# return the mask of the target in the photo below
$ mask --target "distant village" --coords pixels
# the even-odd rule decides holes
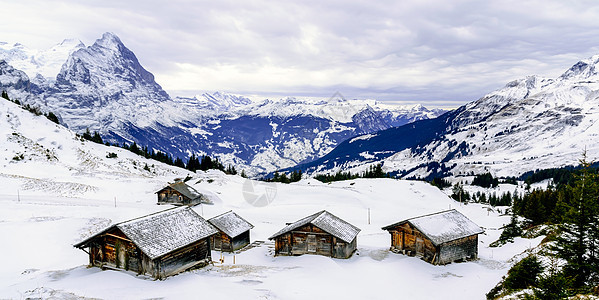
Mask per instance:
[[[162,279],[183,272],[213,264],[211,250],[243,254],[244,249],[252,246],[250,233],[254,226],[232,210],[206,220],[193,210],[192,206],[212,203],[209,196],[199,192],[180,179],[156,192],[158,205],[169,204],[175,207],[112,225],[73,246],[89,254],[89,267],[129,271],[156,279]],[[457,210],[448,210],[399,221],[382,228],[390,234],[390,251],[399,255],[415,256],[435,265],[478,259],[478,235],[484,231]],[[360,229],[326,210],[323,210],[286,224],[280,230],[268,237],[275,242],[274,255],[294,256],[308,254],[325,256],[338,259],[348,259],[357,249]]]

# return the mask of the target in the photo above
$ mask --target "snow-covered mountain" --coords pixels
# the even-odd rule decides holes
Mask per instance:
[[[559,77],[552,79],[531,76],[511,82],[501,89],[488,94],[478,100],[465,105],[436,119],[420,121],[407,125],[353,138],[345,141],[323,158],[302,166],[312,172],[345,169],[359,170],[373,163],[383,163],[385,171],[395,172],[404,177],[424,177],[441,175],[462,175],[490,171],[500,176],[514,176],[530,170],[577,164],[585,147],[591,160],[599,156],[599,77],[597,70],[599,55],[577,63]]]
[[[32,51],[21,45],[10,46],[3,44],[2,56],[5,61],[1,66],[7,75],[0,79],[0,89],[7,90],[11,97],[57,114],[61,122],[73,130],[81,132],[87,129],[100,132],[104,139],[113,143],[134,142],[184,158],[192,153],[214,155],[226,164],[232,164],[250,175],[293,166],[325,155],[342,141],[354,136],[437,116],[445,112],[441,110],[429,110],[421,106],[397,106],[385,105],[372,100],[347,100],[338,94],[330,99],[300,99],[296,98],[253,100],[243,96],[223,93],[207,93],[190,98],[179,97],[171,98],[154,79],[153,75],[144,69],[132,51],[128,49],[115,34],[106,33],[89,48],[75,40],[68,40],[46,51]],[[51,70],[56,70],[57,61],[64,59],[59,71],[53,76]]]
[[[36,79],[42,82],[47,80],[52,81],[56,79],[56,76],[67,59],[72,53],[80,49],[84,48],[84,44],[80,41],[75,39],[65,39],[64,41],[46,50],[33,50],[28,48],[24,45],[20,44],[9,45],[8,43],[0,42],[0,60],[5,60],[14,67],[25,72],[31,80]]]

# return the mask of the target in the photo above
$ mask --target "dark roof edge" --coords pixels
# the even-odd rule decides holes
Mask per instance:
[[[322,210],[318,212],[300,219],[286,226],[268,238],[270,240],[271,240],[279,236],[287,233],[299,227],[309,223],[315,219],[318,216],[325,212],[326,212],[326,210]],[[305,223],[297,223],[303,220],[307,220],[306,221]]]
[[[428,217],[428,216],[440,214],[452,211],[456,211],[456,209],[447,209],[449,210],[438,211],[440,212],[431,213],[423,215],[410,218],[404,220],[385,226],[380,229],[384,230],[388,230],[392,228],[390,227],[394,227],[401,224],[405,223],[409,221],[417,218]]]

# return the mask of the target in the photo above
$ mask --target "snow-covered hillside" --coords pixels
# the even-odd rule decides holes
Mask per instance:
[[[576,64],[562,75],[554,79],[548,79],[532,76],[511,82],[504,87],[435,120],[427,120],[357,138],[342,144],[328,155],[308,166],[312,170],[329,171],[341,168],[360,170],[369,164],[383,162],[385,171],[396,172],[405,177],[424,177],[432,175],[460,175],[490,171],[499,176],[516,176],[526,171],[577,164],[585,147],[591,160],[599,157],[599,143],[597,139],[599,132],[599,75],[596,70],[599,63],[599,56],[594,56]]]
[[[116,185],[113,193],[104,196],[107,201],[113,198],[126,198],[130,196],[126,182],[134,180],[151,181],[156,177],[166,177],[171,178],[185,176],[187,171],[149,160],[122,149],[84,141],[73,132],[63,126],[55,124],[43,116],[37,116],[4,99],[0,99],[0,176],[7,190],[11,193],[37,193],[41,195],[53,194],[59,196],[82,197],[93,195],[98,195],[99,185],[106,181]],[[164,180],[154,181],[156,189],[164,185]],[[108,153],[117,154],[116,158],[107,158]],[[150,171],[143,170],[147,164]],[[73,182],[74,177],[81,179]],[[115,180],[119,178],[127,178],[124,180]]]
[[[388,179],[356,180],[323,184],[310,178],[293,184],[265,184],[215,171],[193,173],[139,157],[125,150],[80,140],[72,131],[26,111],[11,102],[0,99],[0,206],[0,233],[6,246],[0,249],[0,256],[7,258],[0,272],[0,298],[156,298],[179,299],[197,298],[199,291],[205,297],[287,299],[334,297],[379,299],[392,297],[399,288],[409,299],[423,299],[455,297],[462,299],[481,299],[506,273],[512,262],[512,257],[539,243],[541,239],[529,240],[516,239],[516,243],[497,248],[487,246],[501,234],[499,229],[510,218],[479,204],[460,205],[428,183]],[[156,191],[175,179],[192,175],[188,183],[201,192],[209,195],[214,204],[195,207],[196,211],[207,219],[232,209],[255,226],[251,233],[251,241],[265,241],[254,248],[237,254],[223,254],[224,262],[219,262],[222,253],[212,251],[214,265],[158,281],[149,280],[131,273],[87,268],[88,257],[86,253],[71,246],[111,224],[165,209],[169,207],[156,205]],[[433,266],[419,259],[389,252],[390,236],[381,227],[407,218],[451,208],[456,208],[487,231],[479,238],[479,260],[442,266]],[[358,236],[358,250],[351,259],[345,260],[308,255],[297,257],[273,257],[273,243],[266,238],[290,222],[324,209],[363,229]],[[262,207],[254,206],[244,199],[249,194],[268,193],[270,205]],[[118,157],[108,158],[107,153],[116,153]],[[424,288],[433,285],[435,289]]]

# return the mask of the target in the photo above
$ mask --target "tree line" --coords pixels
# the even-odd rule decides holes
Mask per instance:
[[[100,134],[95,130],[92,134],[88,128],[80,137],[83,139],[97,143],[122,148],[128,150],[133,153],[146,158],[151,159],[170,165],[186,169],[193,172],[200,170],[205,171],[211,169],[215,169],[220,170],[227,174],[237,175],[238,173],[234,166],[230,165],[226,167],[216,158],[213,158],[207,155],[197,156],[194,153],[185,163],[181,158],[177,157],[173,158],[170,154],[152,149],[147,146],[140,147],[135,141],[128,144],[124,142],[122,145],[116,143],[112,144],[108,142],[104,142]],[[107,158],[115,158],[117,157],[116,153],[108,153]],[[241,176],[245,177],[245,172],[242,171]]]
[[[486,296],[490,299],[495,298],[502,289],[506,291],[528,288],[534,290],[534,299],[560,299],[578,294],[590,294],[599,284],[599,175],[596,164],[588,162],[585,151],[578,167],[537,171],[527,175],[532,180],[544,180],[556,176],[553,181],[556,185],[550,185],[546,190],[536,189],[528,192],[522,197],[514,201],[513,208],[514,216],[502,234],[503,238],[520,235],[522,227],[540,224],[552,225],[556,230],[548,235],[549,249],[548,255],[552,263],[544,266],[534,255],[527,258],[510,269],[506,278]],[[516,214],[528,220],[527,224],[520,224],[516,219]],[[557,261],[565,262],[559,268]]]
[[[23,104],[17,99],[11,100],[8,94],[4,89],[1,93],[0,97],[4,98],[4,99],[14,103],[18,105],[23,109],[28,111],[37,116],[43,115],[49,120],[57,124],[59,124],[59,120],[57,116],[52,112],[44,113],[42,111],[39,107],[35,106],[31,106],[28,104]]]
[[[314,176],[314,178],[324,183],[336,181],[349,180],[359,178],[386,178],[391,177],[389,173],[384,172],[382,169],[382,165],[380,163],[376,165],[371,165],[368,169],[362,172],[354,173],[348,172],[350,171],[345,172],[339,171],[334,174],[321,174]]]

